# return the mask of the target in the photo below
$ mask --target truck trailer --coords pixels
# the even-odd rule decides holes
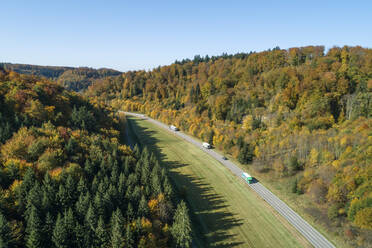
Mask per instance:
[[[174,131],[179,131],[179,130],[176,126],[172,125],[170,125],[169,128]]]
[[[209,149],[211,148],[211,145],[209,143],[203,142],[202,145],[204,148]]]
[[[247,173],[245,172],[242,173],[242,178],[249,184],[253,183],[253,177]]]

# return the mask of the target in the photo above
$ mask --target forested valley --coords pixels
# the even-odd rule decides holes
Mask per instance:
[[[77,67],[49,66],[45,66],[22,64],[0,63],[0,68],[3,68],[7,70],[16,72],[22,74],[32,75],[46,78],[47,79],[55,81],[70,90],[77,91],[83,91],[94,82],[108,77],[114,77],[122,74],[121,72],[111,69],[103,68],[99,69],[95,69],[86,67]]]
[[[166,168],[162,168],[154,155],[145,147],[132,149],[124,144],[125,118],[95,99],[89,99],[79,94],[68,91],[58,84],[33,75],[23,75],[0,68],[0,247],[27,247],[31,248],[48,247],[64,248],[75,247],[189,247],[191,240],[191,232],[187,206],[177,195],[168,177]]]
[[[372,83],[372,49],[357,47],[333,47],[326,52],[323,46],[308,46],[285,50],[278,48],[262,52],[243,53],[213,57],[203,57],[197,56],[192,60],[177,61],[171,65],[159,67],[149,71],[131,71],[114,78],[110,78],[94,83],[85,94],[95,101],[109,103],[113,109],[141,112],[166,123],[174,125],[210,144],[237,160],[255,174],[288,185],[285,194],[291,194],[308,201],[305,211],[318,223],[353,246],[364,247],[372,242]]]

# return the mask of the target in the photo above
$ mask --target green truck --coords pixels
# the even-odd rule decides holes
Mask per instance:
[[[253,177],[247,173],[245,172],[242,173],[242,178],[249,184],[253,183]]]

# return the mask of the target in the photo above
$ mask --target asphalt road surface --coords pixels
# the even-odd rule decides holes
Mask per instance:
[[[249,187],[257,193],[261,197],[280,214],[302,234],[314,247],[321,248],[334,248],[335,246],[307,222],[294,211],[286,204],[282,201],[269,190],[259,182],[256,182],[252,184],[247,183]],[[223,160],[220,154],[211,149],[207,149],[202,146],[202,143],[179,131],[173,131],[165,124],[146,116],[142,114],[133,113],[129,112],[124,112],[125,114],[145,119],[150,122],[171,132],[189,142],[195,145],[205,152],[207,153],[229,169],[231,172],[240,178],[243,172],[243,170],[229,160]]]

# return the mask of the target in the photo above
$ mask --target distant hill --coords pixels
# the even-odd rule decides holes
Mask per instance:
[[[111,69],[104,68],[96,69],[85,67],[77,67],[49,66],[45,66],[22,64],[0,63],[0,67],[9,70],[14,71],[21,74],[28,74],[45,77],[52,80],[56,81],[68,89],[76,91],[80,91],[84,90],[89,86],[95,81],[104,78],[112,76],[118,76],[122,72]]]

